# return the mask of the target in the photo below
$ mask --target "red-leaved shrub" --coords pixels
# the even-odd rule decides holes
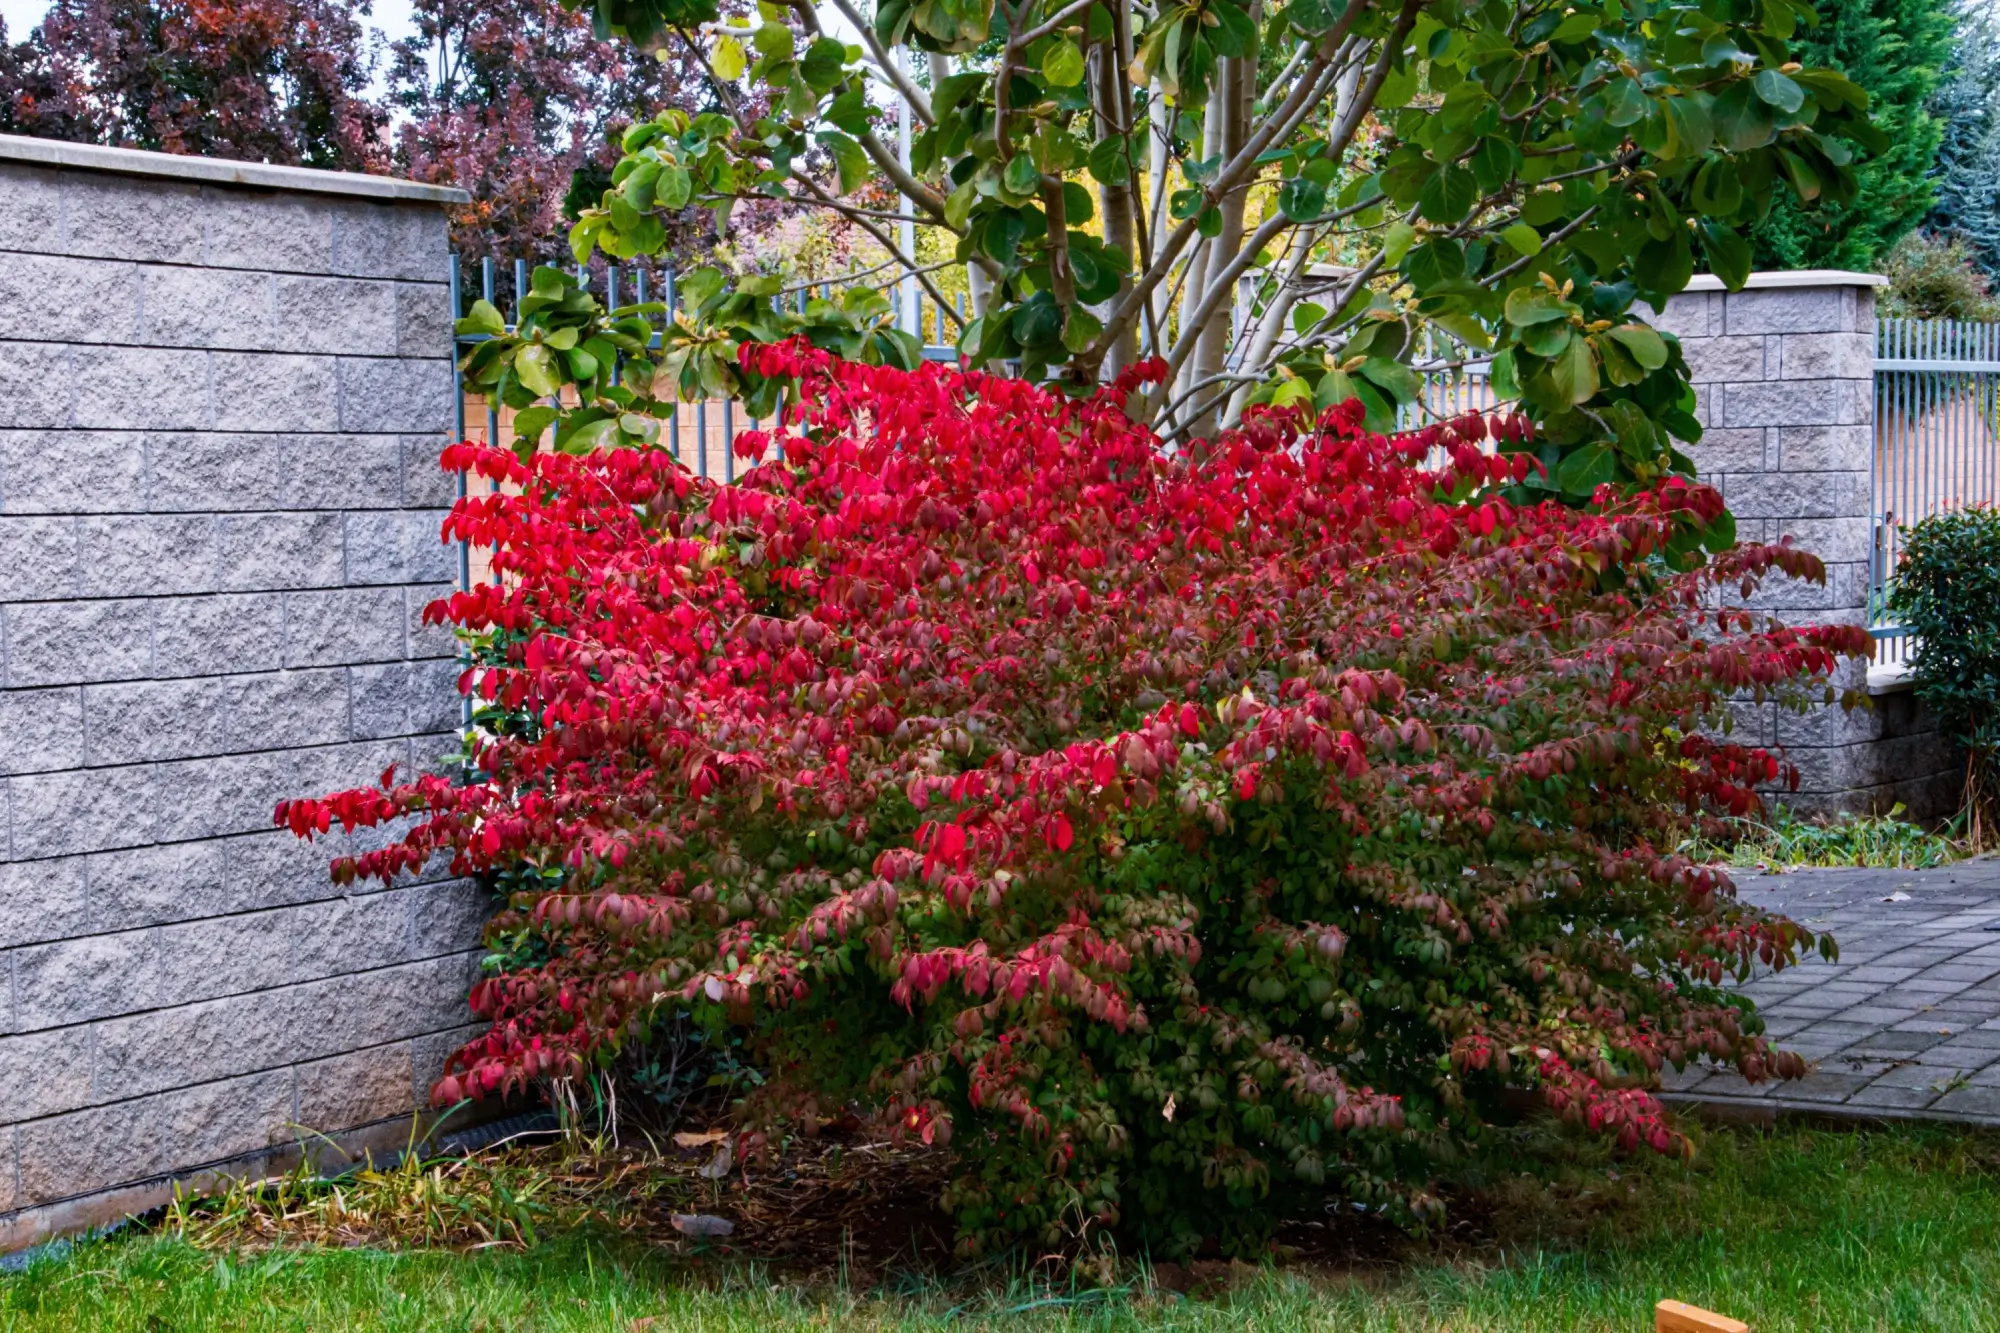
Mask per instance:
[[[1721,605],[1771,571],[1819,579],[1820,562],[1788,546],[1740,546],[1690,574],[1672,568],[1722,501],[1678,479],[1586,512],[1501,498],[1529,467],[1475,417],[1394,440],[1361,432],[1355,403],[1310,422],[1273,412],[1198,453],[1168,454],[1121,406],[1148,366],[1087,402],[991,375],[859,366],[792,345],[745,349],[759,373],[798,375],[804,398],[775,457],[727,487],[696,479],[661,451],[517,457],[468,443],[446,460],[518,491],[460,501],[446,534],[491,548],[503,583],[458,593],[428,614],[488,636],[466,688],[517,720],[482,739],[469,781],[433,777],[279,807],[296,833],[392,824],[399,840],[334,867],[337,878],[390,878],[448,852],[456,871],[515,888],[488,939],[513,964],[479,983],[471,1003],[492,1029],[454,1056],[436,1099],[486,1096],[602,1063],[678,1011],[742,1039],[766,1078],[742,1110],[747,1142],[858,1106],[958,1155],[948,1199],[967,1251],[1115,1228],[1166,1251],[1254,1244],[1296,1193],[1336,1188],[1406,1218],[1433,1214],[1426,1164],[1476,1133],[1508,1088],[1535,1088],[1561,1115],[1628,1145],[1676,1146],[1650,1088],[1663,1067],[1707,1056],[1756,1079],[1802,1071],[1718,983],[1758,960],[1780,967],[1825,940],[1738,902],[1725,875],[1671,853],[1701,812],[1747,812],[1779,760],[1704,737],[1732,693],[1821,690],[1838,657],[1866,648],[1856,628],[1787,629]]]

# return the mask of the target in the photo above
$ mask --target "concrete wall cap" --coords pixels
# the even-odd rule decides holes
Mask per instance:
[[[1843,270],[1808,270],[1757,272],[1749,275],[1743,290],[1831,287],[1880,287],[1888,285],[1888,279],[1882,275]],[[1693,276],[1685,290],[1691,292],[1717,292],[1726,290],[1722,281],[1713,275],[1698,274]]]
[[[171,154],[0,134],[0,160],[52,167],[89,170],[193,182],[396,201],[460,204],[471,202],[469,193],[459,189],[375,175]]]

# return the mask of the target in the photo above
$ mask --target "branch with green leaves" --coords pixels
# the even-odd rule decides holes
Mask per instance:
[[[760,0],[754,18],[728,21],[694,3],[594,0],[599,27],[650,44],[669,36],[703,46],[721,107],[740,107],[747,83],[769,90],[770,114],[754,120],[666,111],[631,130],[612,187],[572,232],[579,261],[596,248],[619,260],[659,250],[662,214],[696,203],[727,212],[745,194],[788,200],[867,224],[900,266],[934,268],[890,241],[880,214],[907,209],[965,272],[972,307],[956,346],[966,362],[1087,390],[1142,355],[1166,358],[1173,375],[1142,406],[1163,434],[1203,436],[1256,405],[1359,401],[1384,430],[1430,403],[1425,379],[1470,368],[1535,420],[1547,486],[1572,497],[1691,469],[1684,449],[1700,437],[1679,345],[1646,322],[1701,267],[1738,287],[1750,269],[1745,230],[1784,194],[1808,204],[1854,197],[1856,159],[1884,148],[1861,91],[1839,73],[1794,64],[1785,43],[1816,16],[1799,0],[1645,4],[1642,0],[1165,0],[1149,11],[1104,0],[879,0],[858,43],[825,32],[813,8]],[[916,355],[887,322],[860,330],[868,304],[809,317],[782,310],[762,278],[734,279],[685,324],[690,343],[788,335],[830,317],[816,336],[879,360]],[[884,147],[873,89],[916,93],[907,167]]]

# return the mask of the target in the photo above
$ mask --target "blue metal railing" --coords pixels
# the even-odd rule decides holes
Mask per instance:
[[[1935,514],[1972,504],[2000,502],[2000,324],[1962,321],[1884,319],[1877,322],[1874,369],[1875,421],[1871,452],[1871,531],[1868,606],[1870,631],[1878,639],[1878,656],[1885,661],[1903,661],[1908,651],[1907,632],[1887,609],[1904,528]]]

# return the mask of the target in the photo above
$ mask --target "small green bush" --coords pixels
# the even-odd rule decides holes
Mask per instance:
[[[1947,864],[1959,854],[1950,838],[1904,819],[1905,807],[1899,803],[1885,816],[1842,815],[1831,819],[1803,818],[1779,803],[1768,819],[1756,816],[1723,820],[1726,832],[1717,837],[1696,837],[1682,844],[1679,851],[1698,860],[1742,867],[1860,867],[1906,869],[1925,869]]]
[[[1884,258],[1880,268],[1890,283],[1880,296],[1879,311],[1885,318],[1944,319],[1981,322],[2000,321],[2000,299],[1996,299],[1971,247],[1961,237],[1914,232],[1898,243]]]
[[[1919,698],[1930,708],[1942,729],[1967,749],[1964,811],[1968,842],[1975,851],[1983,848],[1994,831],[1995,761],[2000,748],[2000,510],[1983,505],[1932,516],[1909,528],[1889,605],[1909,629],[1916,646],[1912,661]]]

